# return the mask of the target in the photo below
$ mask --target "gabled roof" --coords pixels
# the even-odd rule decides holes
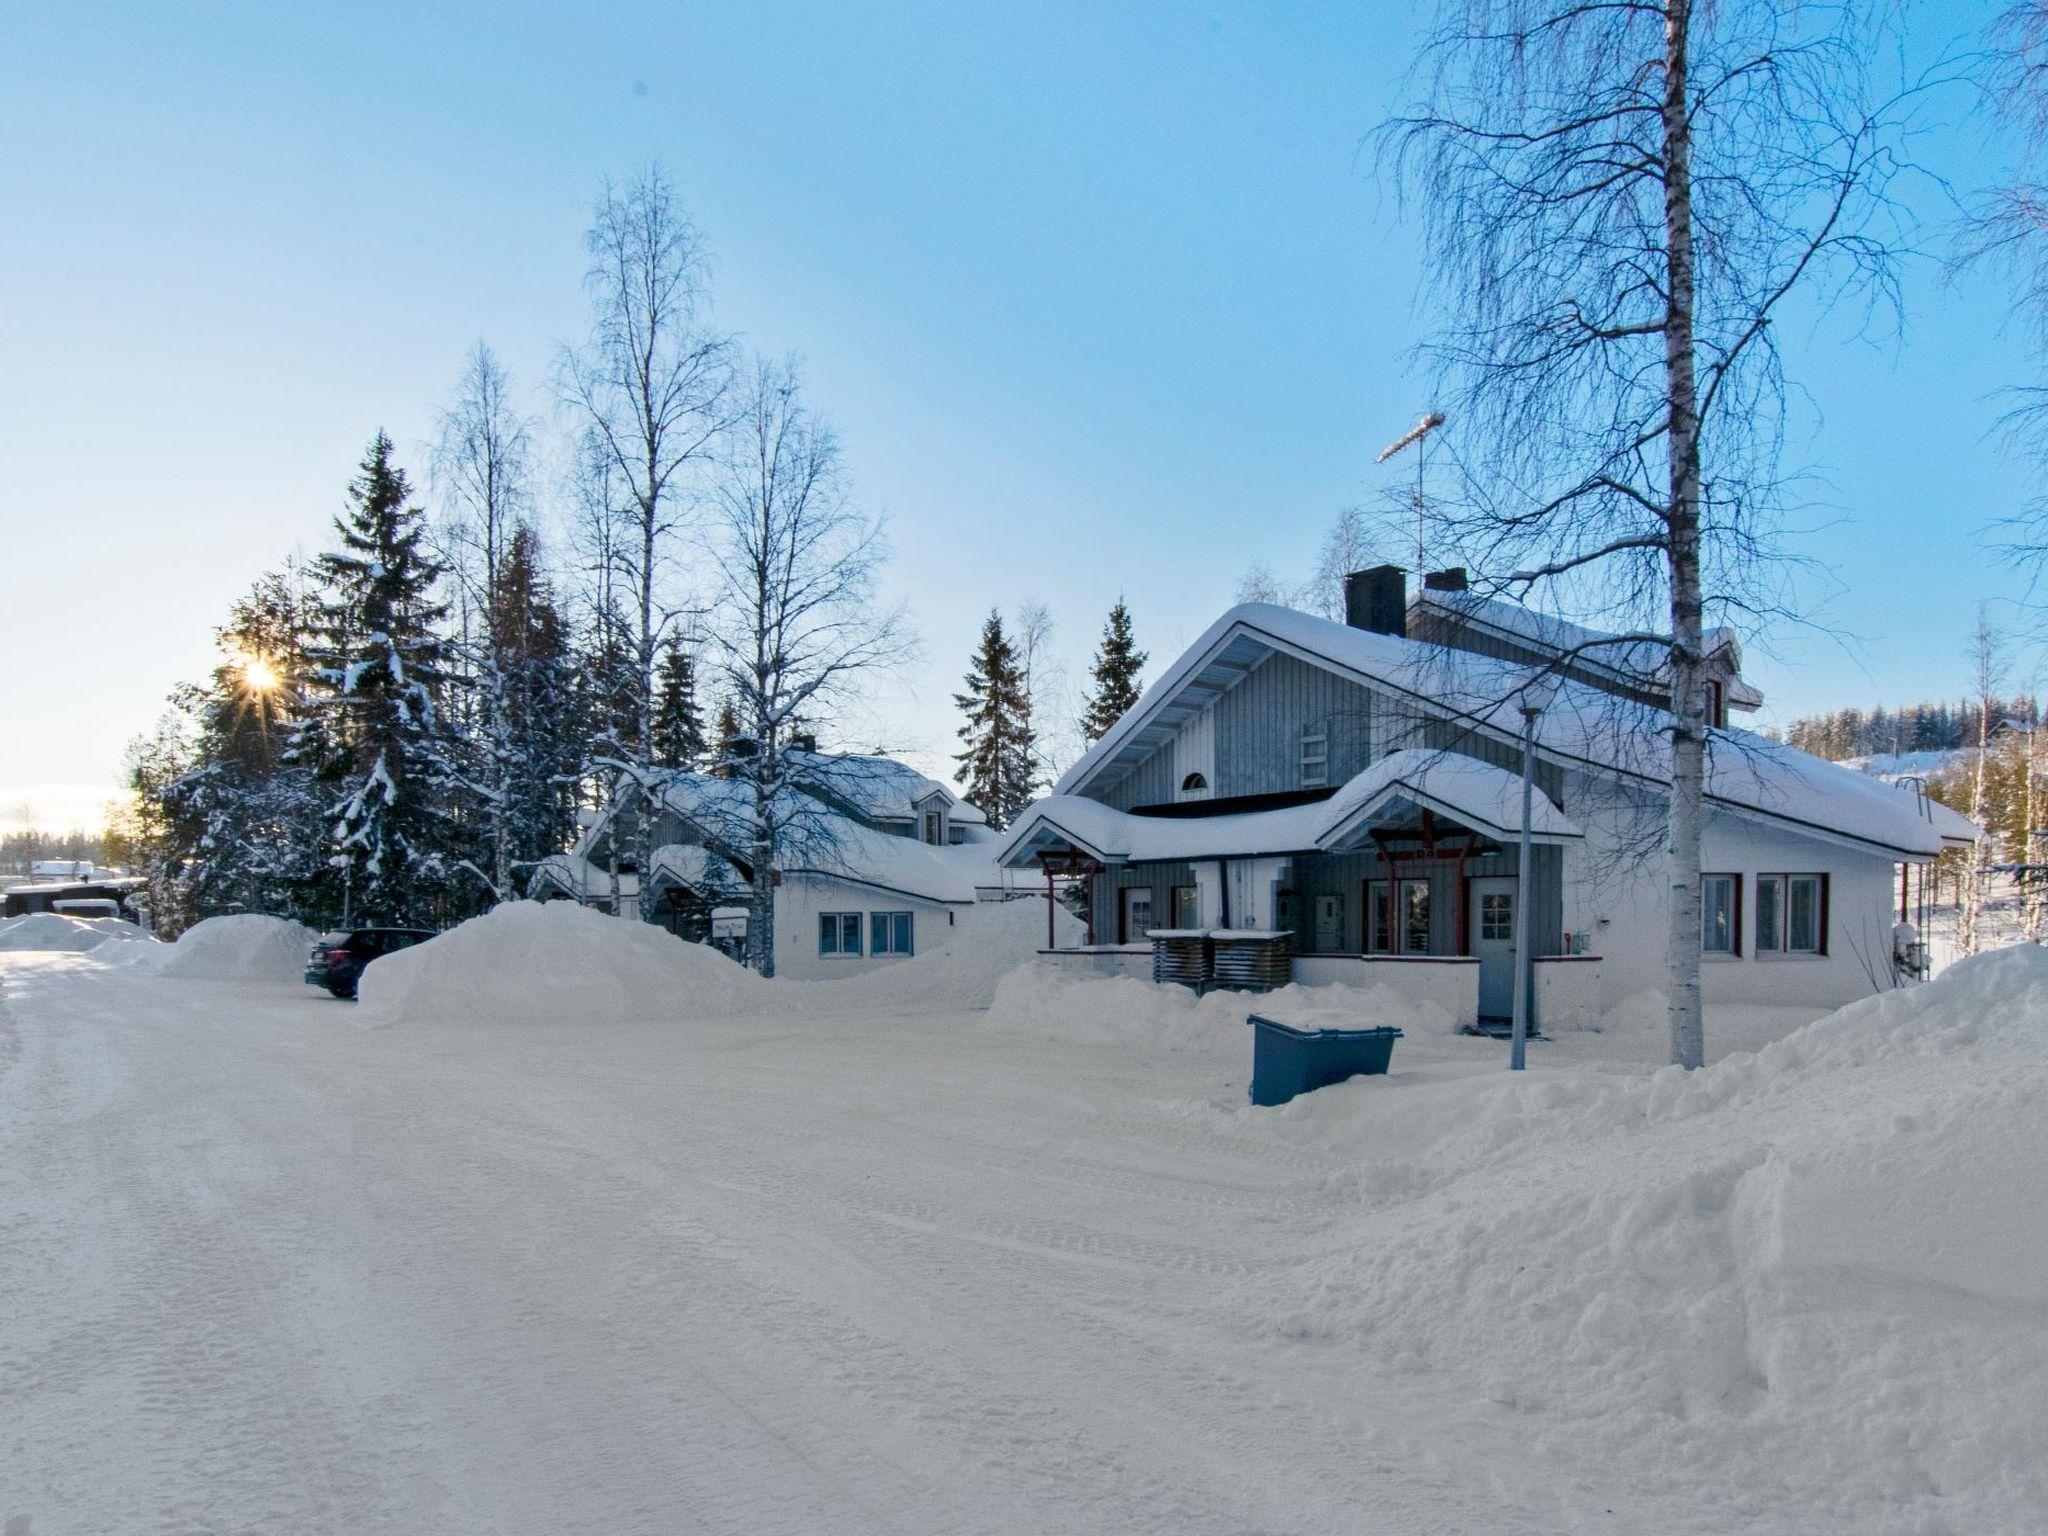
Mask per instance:
[[[934,795],[940,796],[951,819],[967,825],[986,825],[985,813],[940,782],[895,759],[879,755],[790,752],[785,755],[795,771],[819,793],[838,800],[858,814],[877,820],[913,820],[918,806]]]
[[[1157,862],[1327,852],[1369,846],[1373,829],[1427,811],[1505,842],[1517,838],[1521,827],[1520,777],[1472,758],[1448,752],[1409,749],[1388,754],[1321,801],[1273,809],[1206,816],[1140,816],[1082,796],[1056,795],[1032,804],[1009,833],[998,856],[1006,867],[1023,867],[1039,852],[1064,842],[1106,863]],[[1579,838],[1580,830],[1539,790],[1532,798],[1531,834],[1546,843]]]
[[[1659,640],[1622,638],[1508,601],[1469,592],[1447,592],[1425,588],[1417,593],[1410,608],[1434,609],[1451,621],[1500,636],[1553,656],[1571,654],[1575,663],[1590,671],[1668,691],[1670,672],[1668,646]],[[1741,654],[1740,640],[1731,629],[1720,627],[1707,632],[1703,644],[1708,661],[1724,661],[1732,674],[1725,692],[1725,702],[1733,708],[1756,709],[1764,702],[1761,692],[1740,678]]]
[[[1238,604],[1223,614],[1062,778],[1055,793],[1070,796],[1109,788],[1173,736],[1183,722],[1276,654],[1287,654],[1402,700],[1407,707],[1511,744],[1520,740],[1519,690],[1530,680],[1528,667],[1468,652],[1363,630],[1270,604]],[[1923,810],[1914,795],[1747,731],[1717,730],[1708,754],[1707,797],[1712,806],[1823,837],[1913,858],[1932,857],[1948,842],[1974,840],[1976,829]],[[1565,681],[1536,726],[1537,755],[1548,761],[1661,788],[1670,782],[1669,716],[1666,710],[1631,702],[1588,685]]]

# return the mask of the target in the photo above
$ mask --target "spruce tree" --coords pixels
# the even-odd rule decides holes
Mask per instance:
[[[341,882],[348,920],[358,923],[433,922],[464,916],[486,893],[474,863],[485,852],[476,843],[464,816],[465,781],[457,766],[457,744],[442,714],[447,643],[436,628],[446,612],[433,595],[440,568],[424,548],[425,520],[385,433],[377,433],[349,490],[350,507],[335,523],[340,547],[321,555],[316,565],[328,588],[317,606],[308,653],[314,669],[308,738],[317,754],[316,772],[329,797],[331,868]]]
[[[585,736],[579,669],[569,642],[567,626],[544,570],[538,537],[529,526],[515,527],[497,563],[490,599],[490,626],[493,637],[492,675],[486,679],[500,701],[491,749],[503,847],[499,854],[506,874],[497,881],[506,897],[515,894],[519,873],[542,858],[565,849],[574,836],[576,801]]]
[[[1105,632],[1092,667],[1093,684],[1080,724],[1084,739],[1091,743],[1107,732],[1138,700],[1137,679],[1148,658],[1146,653],[1136,648],[1129,613],[1121,596],[1110,612]]]
[[[695,661],[678,636],[671,635],[666,642],[658,671],[651,758],[655,766],[670,769],[692,768],[700,761],[705,749],[704,731],[696,699]]]
[[[959,733],[966,749],[957,755],[967,785],[967,798],[985,812],[993,828],[1004,829],[1033,798],[1038,772],[1029,701],[1016,653],[1005,635],[1000,614],[991,610],[966,679],[967,691],[954,699],[967,718]]]
[[[291,572],[267,575],[231,607],[229,621],[216,634],[223,658],[207,684],[180,690],[173,700],[186,717],[191,760],[161,791],[162,849],[180,884],[176,905],[188,920],[235,912],[286,913],[320,923],[334,916],[319,898],[324,878],[323,809],[306,766],[288,752],[302,713],[306,682],[306,603]]]

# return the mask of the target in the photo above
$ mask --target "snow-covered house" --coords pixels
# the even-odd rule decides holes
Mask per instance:
[[[891,963],[944,941],[973,918],[980,904],[1006,899],[1016,881],[993,860],[998,841],[981,809],[903,763],[886,757],[802,752],[785,755],[796,786],[784,791],[775,885],[775,962],[777,975],[798,978],[843,976]],[[737,779],[677,770],[659,775],[648,788],[655,821],[647,870],[653,918],[686,938],[708,937],[714,909],[744,903],[751,879],[752,786]],[[622,913],[637,913],[641,875],[630,853],[613,847],[617,810],[593,818],[570,852],[542,862],[530,883],[533,896],[610,908],[615,877]]]
[[[1173,975],[1174,936],[1206,934],[1219,969],[1226,951],[1269,978],[1385,983],[1443,1004],[1461,1023],[1502,1017],[1511,1009],[1522,729],[1518,693],[1541,663],[1564,675],[1535,729],[1530,916],[1537,1020],[1560,1024],[1662,983],[1668,903],[1661,850],[1669,769],[1668,688],[1654,644],[1599,646],[1600,635],[1463,591],[1462,573],[1435,573],[1411,603],[1399,568],[1382,567],[1350,577],[1345,624],[1266,604],[1237,605],[1215,622],[1007,835],[998,854],[1006,868],[1088,875],[1091,943],[1058,959],[1082,971]],[[1911,793],[1726,724],[1727,712],[1758,707],[1733,636],[1715,636],[1709,663],[1713,717],[1704,841],[1704,989],[1707,1000],[1838,1005],[1890,983],[1901,873],[1976,835],[1968,820]]]

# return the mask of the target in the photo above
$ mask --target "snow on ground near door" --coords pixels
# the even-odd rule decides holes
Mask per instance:
[[[1042,986],[1008,986],[992,1012],[841,1010],[815,986],[811,1005],[673,1019],[411,1017],[386,1030],[309,988],[151,976],[82,953],[0,956],[0,1517],[42,1536],[78,1531],[467,1532],[2026,1532],[2048,1512],[2048,1228],[2035,1174],[2048,1162],[2048,953],[1987,956],[1934,986],[1867,1004],[1689,1078],[1640,1065],[1628,1027],[1535,1046],[1536,1071],[1509,1080],[1496,1045],[1413,1028],[1387,1080],[1355,1082],[1274,1111],[1244,1105],[1248,1043],[1211,1004],[1182,1018],[1173,1051],[1145,1050],[1135,993],[1063,988],[1049,1029]]]

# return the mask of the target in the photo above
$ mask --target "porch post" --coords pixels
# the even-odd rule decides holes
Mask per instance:
[[[1521,773],[1522,802],[1514,925],[1514,962],[1511,1052],[1510,1070],[1524,1071],[1530,1014],[1532,924],[1530,918],[1532,846],[1530,825],[1533,808],[1533,743],[1535,723],[1549,700],[1540,676],[1524,693],[1520,707],[1524,722]]]
[[[1041,862],[1046,874],[1046,946],[1049,951],[1055,948],[1055,918],[1054,905],[1055,899],[1053,870],[1050,861],[1041,858]]]

